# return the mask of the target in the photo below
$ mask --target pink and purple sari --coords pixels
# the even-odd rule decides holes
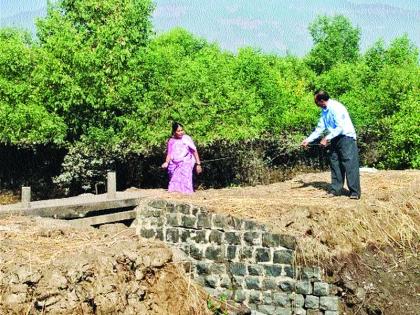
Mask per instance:
[[[167,144],[167,151],[171,158],[168,167],[169,182],[168,191],[173,192],[190,193],[194,192],[192,179],[194,166],[196,162],[193,154],[196,150],[196,147],[192,139],[187,135],[183,135],[181,139],[170,138]]]

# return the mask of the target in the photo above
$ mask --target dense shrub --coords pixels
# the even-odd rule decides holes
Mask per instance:
[[[54,183],[63,190],[64,194],[97,191],[99,185],[105,186],[106,178],[107,171],[115,171],[116,162],[120,159],[124,159],[124,155],[116,140],[113,130],[91,129],[89,133],[71,146],[63,161],[61,174],[54,178]]]
[[[317,147],[305,152],[299,148],[299,143],[315,126],[320,111],[313,103],[313,91],[321,87],[346,105],[356,126],[363,164],[389,168],[419,167],[419,111],[420,71],[418,50],[406,36],[396,38],[388,47],[380,40],[363,54],[359,50],[360,30],[342,16],[317,18],[309,27],[315,45],[304,58],[266,54],[254,48],[244,47],[234,54],[178,28],[154,36],[150,19],[153,6],[150,0],[62,0],[49,5],[48,15],[37,23],[38,38],[34,40],[25,32],[0,28],[0,144],[20,150],[31,150],[41,145],[66,151],[60,174],[54,173],[57,186],[69,193],[98,190],[109,169],[119,171],[120,189],[132,185],[148,187],[163,186],[167,176],[160,168],[172,121],[179,120],[197,143],[204,160],[212,160],[204,164],[205,171],[197,183],[204,187],[266,183],[283,179],[294,168],[310,167],[326,168],[325,152]]]
[[[380,166],[399,169],[404,168],[420,168],[420,88],[416,93],[412,95],[406,100],[400,104],[400,110],[395,114],[383,120],[383,135],[381,143],[382,158],[379,163]]]

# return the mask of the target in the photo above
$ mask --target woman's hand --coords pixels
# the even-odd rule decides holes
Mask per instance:
[[[196,164],[196,173],[198,174],[202,173],[202,169],[201,164]]]
[[[168,166],[168,162],[164,162],[161,166],[163,168],[167,168]]]

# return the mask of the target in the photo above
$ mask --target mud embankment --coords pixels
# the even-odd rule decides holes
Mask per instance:
[[[207,314],[205,295],[195,286],[188,279],[180,266],[173,262],[172,252],[162,242],[145,241],[136,236],[134,230],[118,225],[104,226],[100,229],[77,230],[67,224],[51,220],[16,217],[0,221],[0,314],[7,314],[190,314]]]

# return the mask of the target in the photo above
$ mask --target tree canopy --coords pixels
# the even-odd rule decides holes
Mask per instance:
[[[331,17],[325,16],[319,16],[309,25],[309,31],[312,37],[314,45],[307,57],[307,63],[315,72],[319,74],[329,70],[336,64],[355,62],[358,58],[360,53],[359,50],[361,31],[358,27],[353,27],[349,19],[341,15]]]
[[[346,105],[355,124],[361,144],[369,153],[363,162],[370,165],[399,168],[419,167],[419,119],[420,71],[418,50],[406,36],[399,37],[387,46],[380,39],[362,54],[359,49],[360,29],[343,16],[320,16],[308,27],[315,44],[306,57],[282,56],[264,53],[255,48],[245,47],[234,53],[224,51],[218,46],[179,28],[157,35],[153,33],[151,18],[154,4],[149,0],[63,0],[49,6],[47,16],[37,22],[37,39],[32,39],[28,33],[6,28],[0,29],[0,142],[5,145],[34,148],[38,145],[55,146],[66,149],[68,153],[63,164],[63,172],[57,181],[63,184],[76,180],[88,186],[100,171],[118,163],[124,164],[132,153],[147,157],[164,150],[172,120],[180,121],[203,149],[218,143],[238,144],[253,141],[277,141],[281,137],[294,140],[295,144],[286,141],[281,145],[290,146],[285,152],[296,152],[296,143],[312,129],[318,117],[318,109],[313,103],[313,91],[322,88]],[[262,158],[272,153],[263,151]]]

